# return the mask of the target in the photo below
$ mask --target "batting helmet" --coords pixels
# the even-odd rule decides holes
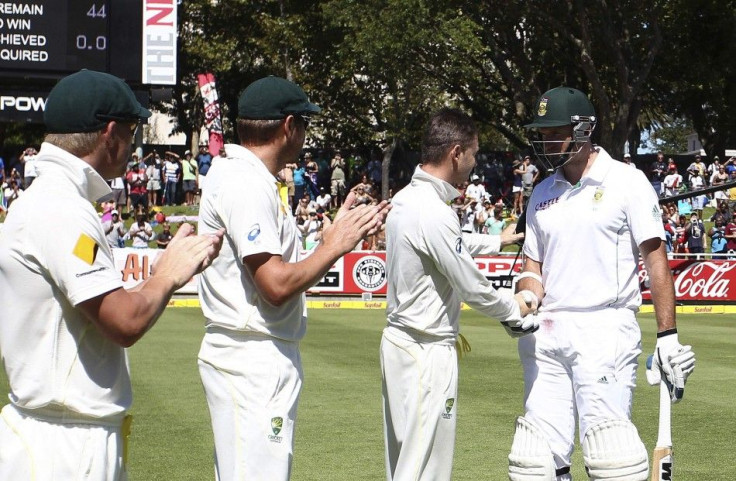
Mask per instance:
[[[540,139],[532,142],[536,156],[552,170],[562,166],[589,141],[597,121],[593,105],[584,93],[576,89],[568,87],[557,87],[546,92],[540,97],[536,105],[534,121],[524,126],[530,129],[572,126],[572,134],[571,139],[562,141],[558,140],[548,141]],[[568,147],[563,150],[565,142],[569,142]]]

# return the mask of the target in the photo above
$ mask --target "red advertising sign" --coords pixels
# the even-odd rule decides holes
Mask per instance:
[[[732,302],[736,301],[736,284],[736,261],[720,260],[672,259],[668,261],[674,278],[675,294],[678,301],[705,301]],[[645,300],[651,300],[648,275],[644,266],[640,264],[640,279],[642,295]]]

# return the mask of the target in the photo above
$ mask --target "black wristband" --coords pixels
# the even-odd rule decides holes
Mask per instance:
[[[677,328],[673,328],[660,332],[658,332],[656,336],[657,338],[661,338],[669,335],[676,334],[677,334]]]

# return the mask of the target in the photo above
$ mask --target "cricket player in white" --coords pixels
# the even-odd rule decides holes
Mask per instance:
[[[303,377],[298,343],[305,334],[307,317],[305,291],[321,279],[338,258],[351,251],[364,236],[371,235],[381,226],[388,208],[387,204],[353,207],[355,195],[349,195],[331,226],[324,229],[322,243],[306,258],[300,259],[301,239],[290,209],[280,201],[276,174],[288,164],[295,162],[303,146],[310,115],[320,112],[298,85],[278,77],[267,77],[251,84],[241,95],[238,106],[238,133],[242,145],[225,145],[227,156],[214,163],[208,172],[201,203],[199,226],[202,233],[226,229],[226,239],[221,255],[199,280],[199,297],[207,321],[198,364],[210,412],[215,443],[215,467],[217,480],[277,481],[290,479],[297,407]]]
[[[471,119],[457,109],[442,109],[430,118],[422,144],[422,165],[417,167],[410,184],[392,198],[393,207],[386,225],[388,286],[387,309],[388,324],[384,331],[380,349],[383,380],[383,400],[387,479],[392,480],[447,480],[451,478],[456,426],[458,369],[456,348],[461,300],[482,313],[506,322],[506,327],[514,337],[535,330],[533,316],[526,316],[534,307],[528,293],[514,295],[507,291],[497,291],[476,267],[471,255],[488,254],[499,251],[498,238],[482,234],[463,234],[456,213],[447,205],[460,194],[451,184],[463,183],[473,168],[478,147],[477,131]]]
[[[658,327],[654,369],[663,373],[672,386],[673,401],[679,400],[695,362],[691,347],[679,344],[676,327],[674,286],[666,254],[658,198],[643,173],[611,158],[603,149],[592,144],[590,137],[596,123],[594,108],[582,91],[562,86],[544,93],[538,102],[534,122],[526,127],[538,129],[542,139],[533,143],[538,157],[556,172],[536,186],[528,204],[526,236],[524,246],[525,264],[516,288],[532,290],[541,301],[538,315],[540,330],[519,340],[519,352],[523,367],[525,386],[525,415],[517,419],[515,436],[509,457],[509,479],[513,481],[571,481],[570,464],[577,420],[584,461],[591,480],[644,481],[648,479],[648,455],[631,420],[632,400],[642,336],[635,316],[641,303],[638,270],[640,252],[649,278]]]
[[[184,225],[158,259],[149,278],[131,291],[123,290],[120,272],[115,269],[112,253],[93,203],[113,192],[104,180],[122,176],[130,154],[132,137],[140,121],[151,116],[122,80],[107,74],[85,70],[62,79],[49,94],[44,113],[48,134],[37,157],[38,177],[24,195],[12,205],[0,236],[0,347],[10,387],[9,402],[0,413],[0,479],[18,481],[53,481],[66,480],[117,481],[126,479],[125,457],[132,393],[125,348],[135,343],[161,315],[172,293],[208,264],[217,253],[222,239],[222,231],[213,236],[191,236],[192,226]]]

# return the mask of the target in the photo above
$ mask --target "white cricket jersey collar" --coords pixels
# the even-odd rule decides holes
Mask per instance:
[[[591,167],[587,173],[580,179],[580,184],[601,184],[606,176],[611,167],[613,162],[617,162],[602,148],[597,146],[594,148],[597,150],[598,154]],[[565,177],[562,168],[555,169],[555,172],[553,178],[555,184],[559,182],[566,184],[570,184],[568,180]]]
[[[411,180],[411,185],[418,185],[422,183],[429,184],[437,193],[444,202],[449,202],[459,196],[460,192],[449,183],[443,180],[429,174],[420,168],[422,164],[419,164],[416,168]]]
[[[237,144],[225,144],[224,147],[227,153],[227,158],[238,158],[245,159],[251,163],[261,177],[273,182],[277,182],[276,178],[266,167],[262,160],[255,154],[247,148]]]
[[[102,198],[111,194],[112,190],[107,183],[91,165],[70,153],[52,144],[44,142],[37,156],[37,168],[39,177],[43,175],[60,175],[69,180],[78,190],[81,196],[92,202],[97,202]]]

